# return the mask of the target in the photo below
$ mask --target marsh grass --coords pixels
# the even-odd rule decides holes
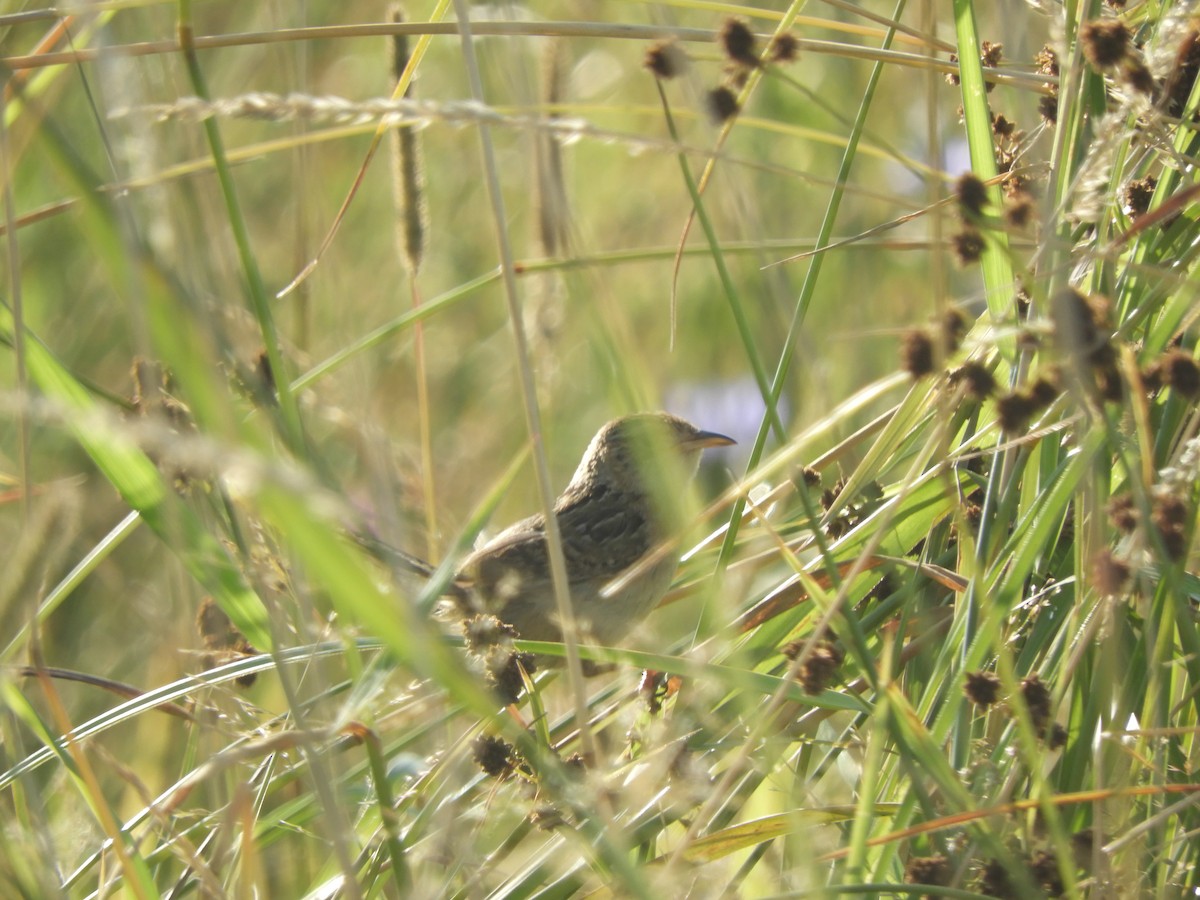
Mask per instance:
[[[1195,353],[1197,26],[1188,3],[1073,4],[795,3],[780,11],[690,2],[471,6],[472,43],[453,24],[464,3],[258,5],[180,0],[2,14],[6,378],[0,700],[0,877],[5,896],[1004,896],[1192,896],[1199,888],[1195,773],[1200,664],[1194,551],[1200,379]],[[684,508],[690,526],[666,552],[683,557],[673,592],[624,649],[518,643],[519,649],[569,658],[564,669],[517,674],[523,698],[505,711],[470,652],[430,613],[475,536],[547,505],[602,422],[622,412],[664,406],[740,440],[735,452],[710,455]],[[580,661],[616,663],[610,674],[582,680]],[[426,574],[394,549],[428,558]]]

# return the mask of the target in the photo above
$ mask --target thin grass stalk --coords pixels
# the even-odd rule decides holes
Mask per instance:
[[[28,391],[25,350],[24,311],[20,260],[12,186],[16,176],[15,160],[11,158],[7,121],[9,87],[5,83],[0,101],[0,176],[3,180],[3,201],[6,245],[9,268],[10,303],[14,324],[14,353],[18,396],[22,398],[29,396]],[[30,465],[31,427],[26,408],[23,403],[18,412],[18,466],[20,478],[22,518],[27,521],[30,517],[33,487]]]
[[[701,223],[712,259],[732,314],[757,386],[766,408],[765,419],[773,428],[782,441],[786,433],[776,407],[776,398],[772,397],[767,375],[757,350],[750,324],[722,254],[720,242],[713,224],[703,203],[701,191],[691,170],[685,155],[681,152],[677,156],[683,178],[692,200],[692,211]],[[665,122],[672,139],[678,142],[678,134],[661,80],[656,79],[655,83],[661,100]]]
[[[844,192],[843,185],[849,182],[849,173],[856,155],[858,144],[876,88],[882,75],[883,63],[876,63],[873,67],[839,168],[837,178],[818,231],[815,250],[798,297],[785,339],[781,356],[770,385],[768,410],[773,409],[782,395],[800,329],[815,291],[823,260],[820,249],[829,243]],[[731,509],[728,528],[717,561],[718,569],[727,566],[732,557],[745,503],[744,499],[738,498]],[[768,416],[764,416],[752,446],[746,466],[747,473],[754,471],[761,459],[772,425]],[[907,0],[899,0],[893,18],[898,18],[905,6]],[[884,48],[889,47],[894,33],[890,31],[883,41]]]
[[[226,208],[231,229],[245,276],[251,309],[261,331],[282,417],[284,440],[298,459],[308,459],[309,454],[299,409],[291,389],[290,367],[285,365],[271,303],[250,240],[218,124],[212,119],[205,121],[203,126]],[[192,0],[179,0],[178,28],[180,49],[183,54],[191,83],[198,96],[207,100],[211,96],[195,47],[191,11]]]
[[[488,125],[481,121],[478,125],[485,182],[488,190],[500,260],[501,273],[512,331],[523,407],[530,439],[539,497],[544,515],[548,557],[557,613],[562,624],[568,674],[582,746],[586,757],[598,759],[590,730],[587,726],[587,699],[578,647],[578,641],[560,530],[554,508],[556,499],[546,460],[540,413],[525,330],[521,299],[516,283],[512,251],[507,232],[507,217]],[[460,32],[464,61],[473,98],[480,103],[486,103],[474,47],[468,6],[465,0],[454,0]]]
[[[400,125],[392,131],[393,182],[398,214],[397,237],[402,259],[409,276],[411,307],[415,312],[421,305],[421,296],[417,281],[424,255],[428,221],[428,210],[424,190],[424,165],[421,140],[416,127]],[[414,354],[426,539],[426,559],[435,564],[438,559],[437,505],[432,444],[432,429],[424,328],[418,319],[413,326]],[[394,83],[393,92],[411,100],[414,94],[412,83],[415,74],[406,35],[394,35],[389,42],[389,62]],[[388,13],[393,24],[404,22],[403,8],[395,3]]]

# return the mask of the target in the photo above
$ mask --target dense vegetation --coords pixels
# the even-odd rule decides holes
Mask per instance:
[[[120,1],[0,13],[4,195],[4,570],[0,578],[0,892],[7,896],[1000,896],[1195,896],[1200,643],[1194,534],[1200,461],[1196,305],[1199,18],[1168,0],[1004,3],[827,0],[772,10],[690,0],[474,5],[462,0],[270,3]],[[679,573],[663,604],[621,648],[580,648],[612,670],[584,681],[554,666],[527,674],[506,665],[513,652],[564,653],[495,633],[462,635],[431,614],[473,541],[552,501],[596,428],[619,413],[664,407],[740,442],[707,456],[694,490],[680,499]]]

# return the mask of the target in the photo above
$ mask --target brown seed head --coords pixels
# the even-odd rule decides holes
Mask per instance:
[[[1200,394],[1200,366],[1192,356],[1183,350],[1173,350],[1163,355],[1160,361],[1160,368],[1163,379],[1170,387],[1184,397],[1192,398]]]
[[[1128,565],[1114,557],[1111,551],[1105,550],[1096,554],[1092,561],[1092,577],[1097,590],[1102,594],[1108,596],[1116,596],[1124,593],[1130,578],[1130,569]]]
[[[740,109],[736,96],[728,87],[720,86],[709,91],[706,95],[706,104],[710,117],[715,124],[721,124],[737,115]]]
[[[647,50],[644,62],[644,67],[651,71],[658,79],[669,80],[681,74],[686,70],[688,63],[688,58],[686,53],[675,40],[668,40],[655,43]]]
[[[902,367],[915,379],[919,379],[934,372],[934,347],[933,342],[928,333],[922,329],[915,329],[908,332],[904,335],[901,349]]]
[[[961,213],[968,221],[982,215],[984,207],[988,204],[989,200],[986,183],[973,173],[969,172],[959,177],[955,184],[955,194]]]
[[[967,673],[963,691],[969,699],[977,705],[986,708],[996,703],[999,697],[1000,681],[995,674],[982,671]]]
[[[905,867],[905,883],[943,886],[948,886],[951,882],[952,872],[948,859],[940,854],[926,857],[911,857]]]
[[[1151,174],[1144,177],[1127,182],[1122,192],[1122,197],[1128,214],[1135,217],[1146,213],[1149,209],[1157,184],[1157,178]]]
[[[800,50],[800,40],[793,32],[781,32],[773,37],[769,49],[769,57],[771,62],[781,64],[791,63],[798,59]]]
[[[1131,53],[1131,33],[1121,20],[1113,18],[1094,20],[1084,23],[1080,30],[1080,38],[1085,56],[1096,69],[1103,71],[1113,68],[1120,63]]]
[[[503,778],[510,774],[514,768],[515,750],[512,746],[500,738],[492,735],[481,735],[475,739],[472,749],[473,759],[483,772],[492,777]]]
[[[756,39],[745,21],[741,19],[731,17],[725,21],[717,36],[718,41],[727,57],[733,62],[739,65],[754,68],[760,66],[760,61],[755,51]]]
[[[959,265],[965,267],[979,262],[986,247],[982,234],[975,228],[967,227],[952,237],[952,246]]]

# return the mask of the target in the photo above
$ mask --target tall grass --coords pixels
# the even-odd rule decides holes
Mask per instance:
[[[1196,785],[1200,666],[1195,559],[1200,368],[1195,360],[1196,148],[1200,27],[1190,3],[795,3],[782,10],[691,2],[471,6],[456,2],[255,4],[180,0],[0,14],[5,297],[4,570],[0,578],[0,875],[4,896],[1012,896],[1192,896],[1198,891]],[[672,592],[622,648],[517,644],[571,663],[532,674],[509,709],[435,607],[476,536],[551,504],[595,429],[619,413],[663,406],[739,440],[737,451],[710,454],[684,507],[690,527],[663,551],[683,558]],[[581,660],[616,663],[610,673],[584,680]]]

